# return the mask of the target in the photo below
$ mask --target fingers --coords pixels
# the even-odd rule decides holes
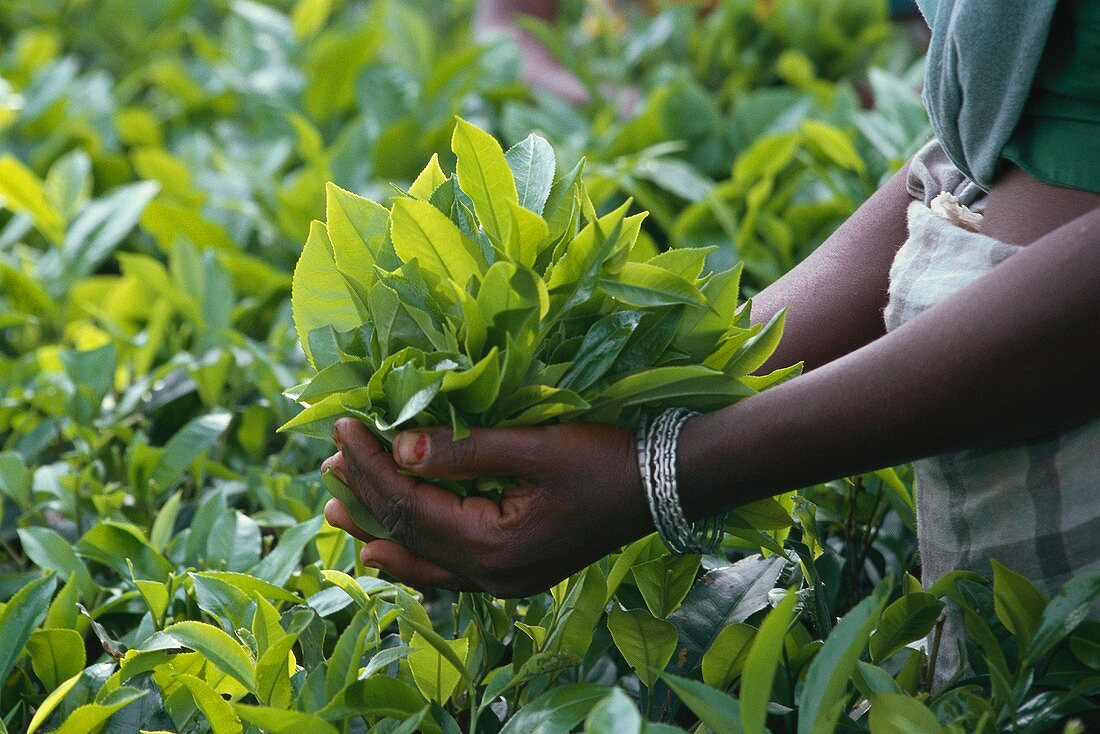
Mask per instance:
[[[324,515],[329,524],[340,529],[358,539],[365,542],[369,542],[376,539],[356,524],[346,506],[337,499],[330,499],[324,509]]]
[[[364,564],[384,571],[392,577],[400,581],[421,586],[431,586],[459,591],[477,590],[474,584],[425,559],[418,557],[406,548],[396,543],[378,539],[365,532],[355,524],[347,508],[338,499],[332,499],[325,506],[324,514],[329,523],[368,544],[359,553]]]
[[[342,452],[338,452],[323,461],[320,470],[322,474],[331,471],[339,479],[346,484],[347,480],[346,475],[346,468]]]
[[[402,468],[422,476],[443,479],[469,479],[482,476],[500,476],[529,480],[539,455],[540,438],[544,429],[515,428],[497,429],[471,429],[469,437],[454,442],[451,429],[444,427],[423,427],[401,433],[395,438],[393,450],[394,459]]]
[[[401,582],[416,586],[427,586],[450,589],[456,591],[474,591],[479,590],[473,583],[413,553],[407,548],[397,543],[384,540],[375,540],[366,545],[359,555],[364,564],[381,570]]]
[[[474,539],[487,533],[487,524],[498,511],[495,504],[484,498],[470,498],[465,502],[453,493],[400,472],[393,459],[361,423],[350,419],[340,419],[333,433],[341,449],[339,462],[346,474],[348,487],[397,542],[405,546],[418,555],[434,560],[448,559],[457,563],[464,559],[455,553]]]

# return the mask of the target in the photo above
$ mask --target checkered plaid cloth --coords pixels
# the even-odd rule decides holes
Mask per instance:
[[[991,450],[973,450],[937,456],[914,462],[918,530],[923,582],[927,587],[953,568],[969,569],[991,577],[990,558],[1030,578],[1048,598],[1074,574],[1100,567],[1100,419],[1071,430],[1026,444]],[[909,238],[896,255],[890,273],[889,302],[884,314],[887,331],[896,328],[975,281],[1022,248],[968,230],[945,218],[933,203],[937,197],[979,213],[984,207],[984,193],[951,164],[935,139],[918,153],[910,167],[908,190],[914,198],[908,209]],[[948,675],[957,668],[961,658],[953,645],[942,646],[938,669]],[[945,632],[958,640],[961,624],[950,613]]]

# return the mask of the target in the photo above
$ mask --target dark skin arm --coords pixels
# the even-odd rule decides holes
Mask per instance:
[[[783,338],[775,352],[759,370],[760,374],[801,361],[805,362],[805,372],[814,369],[869,343],[884,333],[882,311],[887,302],[888,274],[894,256],[906,239],[906,208],[910,200],[905,187],[907,164],[873,195],[812,254],[753,299],[752,322],[767,323],[779,310],[788,309]]]
[[[758,319],[782,302],[783,287],[792,303],[792,331],[779,364],[802,357],[822,367],[726,409],[688,422],[682,435],[678,469],[687,515],[698,517],[791,488],[938,453],[982,446],[1007,445],[1069,428],[1100,415],[1100,348],[1100,212],[1094,200],[1081,205],[1095,207],[1039,239],[979,280],[889,335],[876,337],[868,309],[879,319],[889,262],[900,241],[889,245],[883,236],[904,216],[895,205],[867,211],[866,227],[839,230],[828,247],[879,260],[864,270],[827,250],[814,267],[801,267],[757,298]],[[325,511],[330,521],[368,541],[362,559],[410,583],[489,591],[499,596],[517,596],[540,590],[653,528],[640,488],[629,432],[605,426],[567,425],[545,428],[474,431],[469,439],[454,444],[444,428],[402,433],[389,457],[359,423],[341,420],[336,429],[342,451],[327,462],[394,534],[395,541],[372,540],[354,527],[342,506],[333,501]],[[395,459],[407,470],[426,477],[460,477],[488,474],[516,476],[520,483],[499,505],[483,498],[462,499],[398,471]],[[905,204],[887,191],[863,206]],[[826,265],[837,275],[854,272],[846,287],[834,286]],[[876,293],[874,297],[849,296],[850,289]],[[867,309],[840,305],[847,298]],[[847,346],[829,348],[833,338]],[[851,316],[833,322],[829,314]]]
[[[1100,221],[1098,208],[1036,241],[967,288],[889,334],[802,377],[751,398],[728,410],[703,416],[684,427],[679,471],[693,491],[683,498],[686,513],[697,518],[711,511],[713,498],[760,497],[791,488],[950,451],[1011,445],[1075,427],[1100,414]]]
[[[906,209],[911,200],[904,185],[908,172],[907,164],[871,197],[810,256],[753,299],[752,321],[766,324],[782,307],[789,309],[782,342],[759,374],[803,360],[806,372],[862,347],[885,333],[881,312],[887,303],[888,274],[891,263],[907,236]],[[1001,241],[1024,246],[1100,205],[1100,194],[1057,187],[1034,179],[1018,168],[1011,168],[1003,174],[989,197],[982,232]]]

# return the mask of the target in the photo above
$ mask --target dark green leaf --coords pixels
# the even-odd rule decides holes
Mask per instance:
[[[248,571],[251,575],[277,586],[282,586],[291,576],[306,545],[314,539],[321,526],[323,518],[319,516],[284,530],[275,549]]]
[[[665,673],[660,677],[701,721],[713,731],[731,734],[738,734],[743,731],[742,724],[744,717],[743,710],[737,700],[724,693],[697,681]],[[759,731],[763,729],[747,729],[751,731]]]
[[[609,370],[629,340],[640,323],[641,313],[633,311],[622,311],[607,316],[597,322],[588,330],[578,350],[578,356],[573,365],[558,383],[558,387],[580,393],[597,381]]]
[[[885,659],[904,646],[927,635],[934,627],[937,619],[944,608],[944,604],[931,594],[920,592],[908,594],[889,605],[883,613],[878,627],[870,638],[869,647],[871,659],[877,662]]]
[[[1038,627],[1047,602],[1029,580],[1003,566],[994,559],[991,563],[994,575],[994,608],[998,618],[1012,634],[1019,638],[1021,646],[1026,644]]]
[[[769,592],[774,588],[784,565],[784,559],[779,556],[764,557],[757,555],[707,572],[691,590],[678,610],[669,616],[669,621],[678,627],[681,650],[674,658],[673,671],[680,675],[692,675],[701,663],[704,655],[714,644],[722,630],[734,624],[744,622],[755,613],[767,607]]]
[[[49,602],[56,585],[57,577],[49,572],[46,576],[32,581],[15,594],[0,613],[0,629],[4,630],[0,638],[0,680],[6,680],[23,648],[34,631],[46,617]]]
[[[806,684],[803,690],[799,715],[799,734],[824,734],[834,730],[846,698],[845,694],[852,672],[867,646],[867,641],[879,619],[889,594],[889,583],[880,583],[871,596],[864,599],[840,619],[813,660],[806,675]]]
[[[1026,652],[1027,658],[1032,661],[1039,660],[1082,623],[1096,607],[1097,599],[1100,599],[1100,572],[1093,571],[1081,574],[1067,581],[1051,601],[1044,607],[1036,630],[1031,636]]]
[[[218,411],[190,421],[173,436],[166,445],[149,478],[152,485],[160,492],[174,489],[180,481],[187,468],[197,457],[216,443],[227,429],[233,417],[228,411]]]
[[[584,683],[568,683],[555,687],[528,703],[511,718],[502,730],[500,734],[558,734],[569,731],[583,720],[596,705],[608,695],[608,689],[603,686]]]

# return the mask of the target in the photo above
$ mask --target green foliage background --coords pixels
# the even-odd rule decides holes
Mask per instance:
[[[724,0],[702,14],[689,4],[657,2],[653,18],[636,9],[571,3],[559,27],[532,26],[594,91],[592,104],[574,109],[522,84],[514,46],[471,38],[471,2],[383,1],[0,0],[0,730],[236,732],[584,731],[915,731],[1043,731],[1094,706],[1100,658],[1096,627],[1081,623],[1100,587],[1096,577],[1077,578],[1050,604],[1006,568],[991,583],[966,573],[924,592],[914,580],[913,495],[903,466],[786,494],[739,510],[720,556],[674,558],[648,537],[544,593],[518,602],[408,589],[357,565],[354,541],[323,523],[319,463],[331,450],[327,441],[274,431],[300,410],[283,392],[310,374],[290,315],[290,275],[313,220],[324,217],[326,182],[377,200],[407,186],[434,153],[448,172],[455,114],[495,133],[507,147],[538,131],[557,149],[559,172],[586,158],[586,187],[601,214],[626,202],[652,213],[638,239],[642,248],[716,247],[706,265],[717,272],[743,260],[746,296],[765,286],[804,257],[930,134],[917,95],[917,54],[875,0]],[[972,675],[929,694],[935,655],[906,646],[935,629],[946,598],[966,609]],[[637,89],[641,102],[626,115],[601,92],[611,85]]]

